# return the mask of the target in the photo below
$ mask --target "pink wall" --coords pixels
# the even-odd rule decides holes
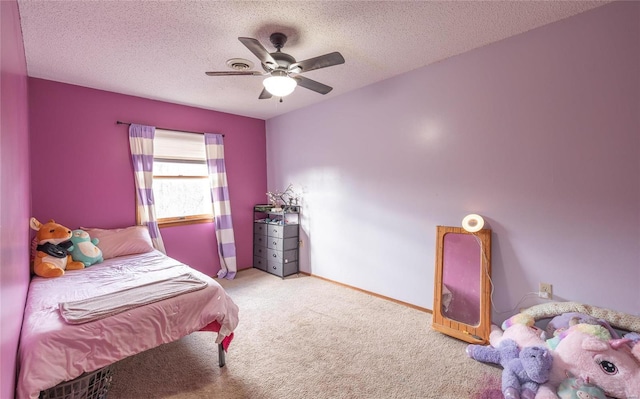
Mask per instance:
[[[29,114],[31,130],[32,212],[41,221],[53,219],[71,228],[82,226],[111,228],[135,225],[135,207],[133,172],[129,153],[128,126],[115,124],[118,120],[181,130],[225,133],[225,153],[239,269],[252,266],[252,206],[265,200],[266,186],[265,121],[250,118],[108,92],[39,79],[29,78]],[[213,224],[198,224],[178,227],[163,228],[162,232],[168,254],[210,275],[215,275],[219,267]]]
[[[283,187],[290,182],[304,189],[303,234],[310,243],[302,248],[300,269],[427,308],[432,308],[436,225],[459,226],[466,213],[480,213],[493,231],[492,242],[495,319],[500,321],[521,307],[542,301],[529,293],[537,291],[539,281],[552,283],[556,299],[584,302],[640,315],[640,14],[640,2],[616,2],[416,70],[267,121],[268,187]]]
[[[0,398],[12,398],[14,394],[17,350],[29,280],[29,262],[28,257],[30,197],[29,183],[27,87],[26,65],[17,4],[15,1],[0,1],[1,50],[0,131],[0,324]]]

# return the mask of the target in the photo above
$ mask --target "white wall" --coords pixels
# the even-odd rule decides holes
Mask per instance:
[[[291,182],[304,192],[302,270],[429,309],[433,303],[436,225],[458,226],[464,215],[473,212],[484,216],[493,232],[494,320],[500,321],[514,313],[516,306],[531,306],[541,300],[524,294],[537,290],[539,281],[552,283],[558,300],[579,301],[639,315],[640,301],[640,125],[638,114],[640,102],[640,3],[622,2],[604,6],[577,16],[414,71],[267,121],[268,189],[283,189]]]

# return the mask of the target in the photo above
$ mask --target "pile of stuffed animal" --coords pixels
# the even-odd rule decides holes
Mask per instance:
[[[58,277],[63,275],[66,270],[78,270],[103,261],[102,251],[97,247],[98,242],[96,238],[91,239],[87,232],[80,229],[72,230],[51,220],[44,224],[32,217],[30,221],[30,227],[37,232],[34,240],[36,245],[33,257],[33,272],[37,275],[43,277]]]
[[[604,399],[608,398],[627,399],[640,399],[640,317],[623,314],[572,302],[554,303],[555,309],[574,310],[561,313],[551,319],[544,329],[537,327],[535,316],[539,316],[543,304],[505,320],[501,327],[492,326],[489,346],[471,345],[467,346],[467,353],[472,359],[503,366],[502,391],[506,399]],[[603,315],[607,318],[595,317]]]

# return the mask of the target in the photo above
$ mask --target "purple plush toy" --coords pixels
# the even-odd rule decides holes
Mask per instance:
[[[466,351],[471,358],[483,362],[498,364],[503,367],[502,382],[502,391],[506,399],[534,399],[540,384],[547,382],[549,378],[553,360],[551,355],[547,349],[541,346],[529,346],[520,350],[514,340],[504,339],[497,348],[489,346],[475,345],[469,345]]]

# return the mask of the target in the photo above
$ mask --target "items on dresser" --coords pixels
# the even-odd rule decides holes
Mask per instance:
[[[285,206],[277,210],[264,205],[255,205],[254,210],[254,267],[283,278],[299,271],[298,261],[299,235],[299,206]]]

